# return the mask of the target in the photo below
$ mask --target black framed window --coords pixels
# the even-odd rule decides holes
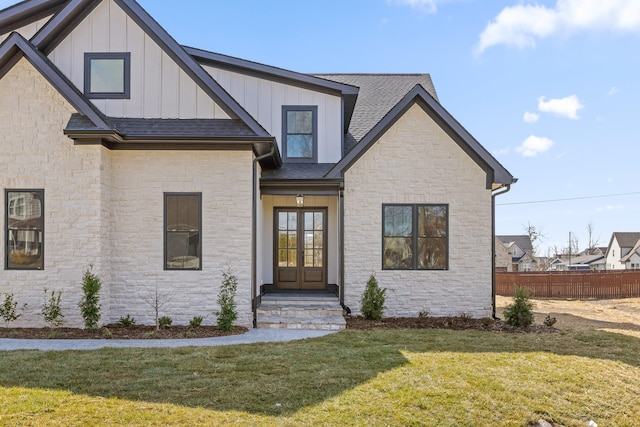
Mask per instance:
[[[40,189],[32,190],[7,189],[5,193],[5,240],[6,244],[5,257],[5,269],[25,269],[42,270],[44,266],[44,190]]]
[[[85,53],[84,86],[85,95],[89,98],[98,99],[130,99],[130,53],[124,52],[122,53]]]
[[[383,269],[392,270],[448,270],[448,205],[442,204],[384,204],[383,209],[383,238],[382,257]]]
[[[283,130],[283,143],[284,161],[292,163],[306,163],[317,162],[317,106],[283,106],[283,110],[282,114],[283,120],[282,126]]]
[[[166,270],[200,270],[202,264],[201,241],[201,193],[164,193],[165,214],[164,229],[165,233],[164,246],[164,261]]]

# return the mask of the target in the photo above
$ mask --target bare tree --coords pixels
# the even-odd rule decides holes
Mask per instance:
[[[542,229],[533,225],[528,221],[527,225],[523,225],[523,228],[530,238],[534,252],[531,256],[535,256],[539,245],[546,237],[543,233]]]
[[[587,250],[588,254],[594,254],[594,250],[600,243],[600,235],[596,238],[594,238],[594,226],[592,222],[587,223],[588,241],[588,245]]]

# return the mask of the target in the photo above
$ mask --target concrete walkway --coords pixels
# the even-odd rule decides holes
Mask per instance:
[[[0,338],[0,351],[25,350],[60,351],[73,350],[91,350],[103,348],[173,348],[195,346],[214,346],[274,342],[283,342],[320,337],[333,333],[338,331],[302,330],[272,329],[260,329],[254,328],[244,334],[209,338],[177,339],[120,340],[101,339],[91,340],[73,340],[51,339],[42,340],[34,339],[14,339]]]

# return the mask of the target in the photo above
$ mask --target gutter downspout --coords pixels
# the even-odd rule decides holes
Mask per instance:
[[[492,264],[491,262],[492,268],[492,318],[497,320],[500,319],[496,317],[496,275],[495,266],[496,262],[495,257],[496,257],[495,236],[495,198],[500,195],[502,195],[510,191],[511,187],[511,184],[508,184],[504,187],[500,188],[504,190],[492,194],[492,242],[491,246],[492,250]]]
[[[257,293],[256,289],[257,279],[257,163],[261,160],[274,155],[276,150],[275,140],[271,145],[271,149],[268,153],[255,157],[254,158],[252,164],[252,229],[251,282],[251,302],[253,317],[253,327],[257,327]]]
[[[352,314],[350,308],[344,304],[344,282],[345,276],[344,269],[345,265],[344,248],[344,183],[340,183],[338,204],[339,202],[339,234],[338,239],[339,275],[339,303],[348,315]]]

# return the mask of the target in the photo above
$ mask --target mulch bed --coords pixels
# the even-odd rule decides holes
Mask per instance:
[[[36,339],[174,339],[215,337],[241,334],[247,332],[247,328],[241,327],[235,327],[230,331],[224,331],[215,326],[202,326],[195,328],[184,326],[173,326],[164,329],[156,330],[154,326],[148,326],[136,325],[124,327],[117,325],[108,325],[94,332],[75,328],[6,328],[0,327],[0,338]],[[550,333],[559,332],[555,328],[538,325],[533,325],[527,328],[509,326],[502,321],[497,321],[490,319],[473,319],[465,317],[445,317],[385,318],[380,321],[366,320],[359,316],[346,316],[347,329],[362,330],[377,328],[382,329],[439,329],[492,331],[512,333]]]
[[[241,334],[247,332],[247,328],[241,327],[235,327],[230,331],[224,331],[215,326],[202,326],[195,328],[184,326],[172,326],[168,328],[158,330],[153,326],[136,325],[124,327],[116,325],[108,325],[94,332],[83,329],[71,328],[0,328],[0,338],[35,339],[48,339],[52,338],[59,339],[174,339],[215,337]]]
[[[360,316],[346,317],[347,323],[347,329],[370,329],[374,328],[385,329],[439,329],[462,330],[494,331],[512,333],[550,333],[559,332],[555,328],[542,325],[534,325],[525,328],[511,326],[502,321],[487,318],[481,319],[475,319],[464,317],[440,317],[384,318],[379,321],[366,320]]]

